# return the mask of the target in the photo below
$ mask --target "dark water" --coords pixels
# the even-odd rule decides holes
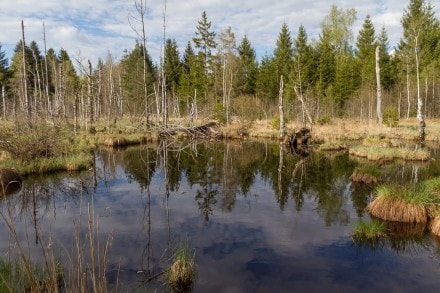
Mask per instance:
[[[351,236],[353,225],[360,219],[370,219],[364,210],[370,199],[372,189],[352,184],[349,178],[355,167],[364,162],[351,158],[345,153],[324,153],[313,152],[306,158],[291,155],[273,142],[211,142],[179,144],[169,142],[158,145],[133,147],[123,150],[99,150],[96,155],[96,173],[92,170],[78,174],[59,174],[42,178],[28,178],[20,192],[9,196],[3,206],[13,207],[14,222],[21,240],[35,259],[41,258],[41,246],[48,247],[50,240],[54,243],[50,247],[66,266],[72,265],[75,254],[75,231],[79,231],[86,249],[87,215],[88,206],[97,231],[96,239],[103,246],[110,234],[113,239],[108,258],[107,277],[110,282],[110,291],[118,289],[124,292],[165,292],[169,290],[161,273],[166,269],[173,251],[180,242],[186,242],[194,254],[198,273],[192,292],[440,292],[440,260],[437,241],[422,228],[398,227],[393,237],[388,237],[373,245],[366,243],[354,243]],[[440,168],[435,160],[429,163],[409,164],[399,163],[380,166],[387,181],[407,182],[440,175]],[[9,251],[10,236],[5,223],[0,221],[0,249],[3,256]],[[160,275],[149,283],[145,280]]]

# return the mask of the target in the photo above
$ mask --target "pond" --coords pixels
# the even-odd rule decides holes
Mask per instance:
[[[352,238],[353,226],[361,219],[368,220],[369,216],[364,210],[370,200],[372,188],[353,184],[349,178],[355,167],[365,162],[349,156],[346,152],[324,153],[311,150],[308,157],[293,156],[275,142],[231,141],[210,142],[206,141],[179,143],[169,141],[158,144],[138,146],[125,149],[100,149],[95,153],[96,168],[77,174],[66,173],[26,179],[20,191],[7,197],[2,204],[2,213],[6,216],[8,207],[19,239],[26,253],[43,262],[42,251],[51,249],[67,268],[78,264],[77,244],[84,250],[83,265],[90,269],[89,223],[91,223],[95,242],[95,253],[103,256],[108,242],[106,274],[110,291],[137,292],[153,291],[166,292],[170,291],[162,273],[168,268],[173,252],[180,243],[185,243],[194,255],[197,268],[197,277],[191,292],[440,292],[440,255],[437,240],[422,228],[398,227],[399,232],[375,245],[354,242]],[[440,175],[440,166],[433,160],[427,163],[398,163],[382,165],[387,181],[406,182]],[[0,223],[0,251],[3,257],[16,248],[3,218]]]

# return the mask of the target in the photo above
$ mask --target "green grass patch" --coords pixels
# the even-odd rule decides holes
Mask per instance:
[[[335,151],[344,150],[347,148],[345,143],[343,143],[339,141],[327,141],[322,144],[319,145],[319,150],[324,151]]]
[[[31,264],[31,268],[30,275],[27,274],[20,261],[17,260],[13,261],[6,261],[0,258],[0,292],[57,292],[62,287],[64,278],[64,273],[59,263],[55,263],[54,275],[48,272],[42,265],[36,264]]]
[[[438,194],[440,185],[440,179],[429,179],[431,180],[424,181],[417,183],[413,183],[402,185],[381,185],[376,188],[377,196],[379,197],[381,196],[386,198],[397,199],[403,199],[405,202],[413,204],[421,204],[425,205],[440,204],[440,198]]]
[[[370,240],[376,239],[378,238],[386,235],[386,227],[385,222],[374,219],[372,221],[368,222],[360,221],[355,224],[353,228],[353,237],[359,240],[365,239]]]
[[[89,169],[92,165],[92,155],[89,153],[77,153],[79,154],[66,155],[61,157],[37,158],[33,160],[27,162],[23,162],[12,159],[7,159],[1,162],[0,163],[0,167],[7,168],[15,168],[20,174],[24,176],[32,174],[41,174],[54,172],[59,171],[77,171]]]
[[[368,160],[377,161],[390,161],[396,159],[402,159],[408,161],[427,161],[430,157],[430,152],[425,149],[394,148],[390,147],[370,146],[372,147],[360,146],[354,146],[350,148],[349,153],[351,155],[367,158]]]
[[[357,167],[356,167],[355,171],[363,174],[367,174],[373,176],[377,178],[380,178],[383,174],[383,173],[379,166],[375,164],[363,164]]]

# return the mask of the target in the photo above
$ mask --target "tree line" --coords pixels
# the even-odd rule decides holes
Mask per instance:
[[[356,9],[343,9],[333,6],[321,23],[321,31],[318,38],[310,40],[304,26],[300,25],[295,38],[286,23],[282,24],[273,52],[257,59],[256,52],[246,34],[238,43],[231,26],[215,33],[205,11],[196,25],[194,36],[181,53],[175,39],[165,37],[165,23],[162,55],[159,64],[155,63],[148,52],[145,33],[135,44],[133,49],[125,51],[121,59],[117,60],[110,54],[104,59],[99,59],[96,64],[82,60],[72,60],[65,49],[55,52],[52,48],[46,49],[46,39],[42,50],[35,41],[26,43],[24,29],[21,40],[16,44],[10,65],[0,44],[0,86],[1,90],[0,117],[12,120],[19,117],[55,119],[73,119],[77,127],[88,127],[99,119],[105,119],[109,125],[122,117],[129,117],[134,123],[168,123],[169,117],[190,119],[209,118],[228,123],[235,117],[248,120],[271,119],[277,115],[280,80],[284,85],[286,117],[304,123],[306,114],[315,122],[325,122],[335,117],[355,118],[365,120],[377,120],[376,98],[378,85],[376,67],[380,69],[380,83],[384,115],[393,115],[399,118],[408,118],[421,115],[432,118],[439,116],[440,94],[440,23],[430,3],[424,0],[410,0],[401,18],[403,34],[397,47],[391,50],[385,28],[375,28],[369,15],[364,19],[362,27],[355,39],[352,28],[356,18]],[[138,13],[146,12],[139,6]]]

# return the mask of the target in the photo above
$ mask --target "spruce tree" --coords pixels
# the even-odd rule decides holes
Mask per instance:
[[[313,51],[311,47],[308,43],[308,37],[305,29],[303,25],[300,25],[297,37],[294,42],[293,51],[293,71],[290,77],[294,79],[295,86],[300,86],[302,92],[311,87],[315,83],[316,79],[316,69],[317,63],[314,57]]]
[[[278,77],[274,73],[277,69],[275,58],[271,56],[265,55],[260,62],[259,71],[257,79],[257,90],[256,94],[258,98],[259,98],[267,103],[273,103],[278,96],[279,82]]]
[[[165,47],[164,65],[167,84],[166,86],[167,90],[172,92],[176,91],[179,84],[180,75],[181,69],[181,65],[178,47],[176,40],[167,39]]]
[[[356,44],[357,48],[356,55],[357,61],[359,65],[360,70],[360,74],[362,85],[368,89],[368,90],[372,90],[375,80],[375,50],[376,46],[375,35],[375,29],[368,14],[365,19],[362,27],[359,33]]]
[[[212,50],[216,48],[215,36],[216,36],[215,32],[211,31],[211,22],[207,21],[207,16],[204,10],[202,14],[202,19],[198,23],[195,34],[197,35],[193,39],[196,48],[199,49],[197,56],[198,62],[202,62],[203,69],[204,75],[202,76],[204,96],[206,102],[209,85],[210,86],[213,82],[213,61],[214,57],[212,54]]]
[[[276,46],[274,53],[276,68],[276,73],[278,81],[281,75],[285,76],[284,77],[284,83],[288,85],[289,79],[289,75],[291,71],[292,65],[293,48],[293,44],[291,36],[290,31],[286,23],[283,23],[282,27],[277,39]]]
[[[0,42],[0,90],[3,85],[6,85],[8,77],[8,60],[4,51],[2,51],[2,45]]]
[[[212,59],[212,50],[216,48],[217,45],[215,41],[215,36],[216,36],[215,32],[211,31],[211,23],[207,19],[207,15],[204,10],[202,14],[202,20],[198,21],[197,30],[195,33],[197,35],[193,39],[196,48],[200,50],[198,54],[201,54],[203,58],[205,72],[208,72],[209,64]]]
[[[242,39],[240,44],[237,49],[240,63],[238,78],[238,89],[241,94],[255,95],[256,91],[256,83],[258,71],[258,64],[256,60],[256,53],[249,40],[246,35]]]
[[[141,114],[135,111],[144,109],[144,84],[141,82],[143,73],[144,55],[146,58],[146,73],[147,77],[145,78],[150,82],[147,84],[148,88],[148,92],[155,92],[153,87],[156,77],[156,69],[153,64],[153,62],[148,52],[140,42],[136,42],[134,49],[123,56],[121,61],[122,71],[122,77],[123,93],[129,108],[135,114]]]

